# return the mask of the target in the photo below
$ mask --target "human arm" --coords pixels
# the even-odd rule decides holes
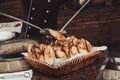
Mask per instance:
[[[65,0],[65,2],[64,2],[67,7],[67,8],[75,10],[78,10],[83,4],[84,6],[84,3],[88,0]]]

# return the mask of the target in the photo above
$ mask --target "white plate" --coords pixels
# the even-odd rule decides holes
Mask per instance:
[[[15,37],[15,33],[14,33],[7,31],[1,31],[0,34],[0,42],[3,41],[11,39],[14,37]]]
[[[31,80],[31,79],[33,76],[33,70],[31,69],[29,70],[23,71],[10,73],[0,73],[0,80]]]

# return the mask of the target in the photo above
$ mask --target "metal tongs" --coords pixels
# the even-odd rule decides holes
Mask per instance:
[[[6,17],[11,18],[15,20],[17,20],[29,25],[36,28],[40,30],[40,33],[46,35],[46,31],[43,29],[33,24],[21,19],[10,15],[2,12],[0,12],[0,15],[2,15]]]
[[[82,12],[82,9],[92,0],[87,0],[79,10],[71,17],[68,21],[59,31],[60,32],[62,32],[67,26],[77,15],[81,10]]]
[[[49,36],[51,35],[47,33],[49,32],[48,31],[41,28],[33,24],[21,19],[7,14],[2,12],[0,12],[0,15],[2,15],[6,17],[11,18],[15,20],[17,20],[29,25],[36,28],[40,30],[40,33],[48,37]],[[66,27],[74,18],[88,3],[92,0],[88,0],[79,10],[75,13],[67,23],[63,26],[59,32],[62,32]]]

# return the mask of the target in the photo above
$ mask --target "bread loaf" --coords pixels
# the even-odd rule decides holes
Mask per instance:
[[[45,50],[44,50],[45,62],[51,65],[54,63],[54,60],[55,60],[55,55],[54,52],[52,51],[51,46],[48,45],[48,46],[46,46]],[[52,51],[52,52],[51,52]],[[53,52],[53,53],[52,52]]]
[[[37,58],[35,59],[38,60],[43,61],[51,65],[54,64],[54,60],[58,58],[68,58],[73,56],[74,55],[78,54],[91,52],[93,47],[92,46],[89,41],[85,40],[84,38],[78,39],[74,36],[70,36],[70,38],[66,39],[68,38],[66,38],[61,34],[57,31],[56,31],[49,29],[50,34],[56,38],[56,41],[49,44],[49,45],[41,43],[34,46],[36,46],[36,47],[31,49],[33,54],[31,56],[33,55],[33,58]],[[31,51],[27,51],[30,53],[31,53]]]

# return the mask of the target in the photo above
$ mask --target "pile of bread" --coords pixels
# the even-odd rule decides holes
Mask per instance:
[[[73,56],[74,55],[84,53],[82,54],[87,53],[88,53],[92,51],[93,48],[90,42],[82,38],[80,39],[78,39],[74,36],[70,36],[69,38],[65,38],[62,34],[59,33],[57,36],[56,32],[57,31],[49,30],[51,34],[52,36],[56,38],[56,41],[52,42],[49,44],[45,44],[41,43],[37,44],[29,44],[28,51],[29,55],[27,56],[31,59],[32,59],[45,62],[51,65],[54,64],[55,59],[60,58],[60,59],[65,58],[69,58]],[[52,31],[52,34],[51,32]]]

